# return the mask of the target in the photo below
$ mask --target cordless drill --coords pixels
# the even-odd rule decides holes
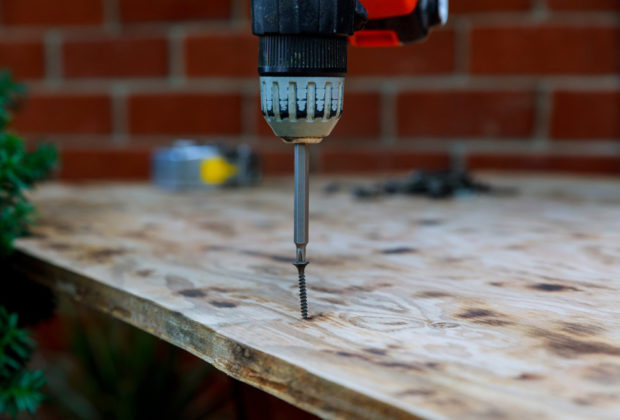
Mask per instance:
[[[344,79],[347,69],[347,47],[349,42],[356,46],[384,47],[419,41],[425,38],[432,27],[446,23],[448,15],[448,0],[277,0],[252,0],[252,30],[259,38],[258,72],[260,76],[261,110],[267,122],[277,136],[294,145],[295,174],[294,179],[294,240],[296,247],[296,258],[293,264],[298,268],[302,318],[308,319],[305,278],[306,248],[308,242],[309,154],[306,145],[319,143],[329,135],[342,115],[343,107]]]

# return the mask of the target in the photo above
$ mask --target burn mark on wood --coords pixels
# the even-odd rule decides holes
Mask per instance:
[[[514,323],[507,319],[505,315],[490,310],[479,308],[473,308],[465,311],[457,315],[458,318],[470,320],[475,323],[480,324],[492,326],[504,326],[511,325]]]
[[[236,291],[236,289],[222,287],[216,286],[207,287],[209,292],[224,293],[231,293]]]
[[[198,298],[205,297],[206,295],[202,290],[198,289],[186,289],[178,291],[178,295],[179,294],[186,297],[194,298]]]
[[[235,303],[226,301],[214,301],[216,300],[208,302],[212,305],[219,308],[233,308],[238,306]]]
[[[391,360],[384,361],[383,357],[379,359],[373,356],[386,356],[387,352],[383,349],[371,348],[365,348],[364,351],[370,354],[369,356],[352,352],[340,351],[334,352],[329,350],[325,353],[332,353],[338,356],[347,358],[363,360],[367,362],[376,364],[385,367],[411,371],[422,372],[429,369],[434,370],[439,369],[439,364],[431,362],[425,363],[408,363],[400,361]]]
[[[433,370],[440,370],[441,368],[441,364],[434,362],[427,362],[423,365],[426,367]]]
[[[399,254],[406,254],[419,252],[414,248],[408,247],[396,247],[394,248],[390,248],[382,250],[381,251],[382,254],[390,255]]]
[[[433,328],[440,329],[452,328],[456,328],[460,326],[460,324],[451,322],[436,322],[429,325]]]
[[[505,320],[499,319],[485,319],[483,320],[474,321],[477,323],[491,326],[504,326],[511,325],[514,323],[513,322]]]
[[[585,336],[589,336],[599,334],[605,331],[605,329],[597,325],[589,324],[582,324],[570,322],[560,322],[559,326],[561,331],[572,334],[576,335]]]
[[[590,400],[586,398],[582,397],[576,397],[571,400],[576,404],[584,406],[589,406],[593,404],[594,403]]]
[[[462,262],[466,261],[465,258],[461,257],[447,257],[443,258],[439,259],[441,265],[449,265],[462,263]]]
[[[583,376],[584,379],[597,383],[608,386],[613,385],[620,384],[620,365],[608,363],[602,363],[602,364],[591,366],[588,368]]]
[[[122,248],[100,248],[86,251],[82,256],[82,259],[97,263],[105,263],[117,256],[126,254],[126,250]]]
[[[355,354],[347,352],[342,351],[338,351],[337,353],[336,351],[336,355],[344,357],[357,357],[365,359],[365,358]]]
[[[321,298],[322,302],[328,303],[334,305],[346,305],[346,303],[345,301],[341,299],[332,298],[326,297],[328,298]]]
[[[541,338],[546,349],[552,353],[565,358],[576,358],[582,355],[595,354],[601,354],[613,356],[620,356],[620,347],[599,341],[577,339],[572,336],[566,334],[558,333],[541,329],[534,329],[531,333],[532,336]]]
[[[574,291],[580,291],[576,288],[571,286],[566,286],[561,284],[553,283],[540,283],[529,286],[532,289],[550,292]]]
[[[71,224],[58,220],[44,219],[39,222],[44,223],[47,228],[50,228],[59,233],[64,234],[69,234],[73,232],[75,228]]]
[[[328,312],[320,312],[316,314],[311,314],[307,320],[306,321],[310,320],[319,322],[320,321],[326,321],[330,319],[330,313]],[[306,325],[309,323],[305,322],[302,322],[302,325]]]
[[[397,394],[398,397],[419,396],[428,397],[433,395],[436,394],[436,391],[431,389],[409,389],[402,391]]]
[[[448,293],[441,291],[429,290],[431,291],[423,291],[416,294],[412,297],[425,298],[444,298],[453,296]]]
[[[249,250],[242,250],[241,253],[245,255],[253,256],[258,257],[267,258],[273,261],[277,262],[292,263],[295,257],[289,256],[276,255]]]
[[[235,229],[230,225],[221,223],[204,221],[198,224],[200,228],[207,231],[216,233],[220,235],[229,237],[236,235]]]
[[[71,245],[66,243],[58,242],[54,242],[46,244],[46,246],[52,249],[59,251],[63,251],[71,249]]]
[[[386,355],[387,353],[384,349],[376,348],[366,348],[362,350],[372,354],[382,356]]]
[[[142,240],[147,240],[148,238],[148,231],[146,230],[130,230],[132,231],[125,232],[123,235],[130,238]]]
[[[426,218],[424,219],[420,219],[416,221],[417,224],[421,226],[428,226],[426,227],[434,226],[438,226],[444,223],[443,222],[443,221],[439,219]]]
[[[523,381],[531,381],[540,380],[544,378],[543,376],[537,374],[524,372],[515,378],[515,379]]]
[[[393,362],[383,362],[379,363],[379,365],[390,368],[396,368],[406,370],[414,371],[418,371],[419,372],[424,371],[424,367],[414,364],[410,364],[402,362],[395,361]]]
[[[154,273],[154,270],[150,269],[140,269],[135,272],[135,274],[141,277],[148,277]]]
[[[479,318],[484,317],[489,317],[494,316],[497,314],[489,310],[483,309],[470,309],[458,315],[458,317],[465,319]]]

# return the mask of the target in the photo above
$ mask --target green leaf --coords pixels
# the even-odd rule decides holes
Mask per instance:
[[[28,233],[28,227],[34,223],[34,208],[27,198],[25,191],[47,176],[55,166],[58,158],[55,147],[40,144],[32,153],[26,150],[23,140],[17,135],[7,131],[12,115],[25,93],[25,88],[16,82],[8,71],[0,71],[0,258],[10,253],[15,239]],[[45,385],[45,377],[42,371],[27,370],[26,366],[34,348],[34,343],[27,331],[19,328],[18,318],[16,314],[8,314],[4,307],[0,307],[0,419],[5,415],[15,416],[24,411],[34,414],[44,398],[41,388]]]

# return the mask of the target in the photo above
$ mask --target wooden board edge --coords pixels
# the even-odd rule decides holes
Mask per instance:
[[[69,269],[41,260],[27,251],[17,249],[9,260],[12,267],[28,278],[66,295],[78,302],[119,319],[187,351],[235,379],[260,389],[295,406],[324,418],[347,418],[370,419],[386,418],[397,419],[423,419],[409,412],[320,377],[302,368],[241,343],[232,340],[201,324],[188,318],[182,314],[161,306],[157,302],[134,295],[85,276]],[[201,349],[213,349],[210,354]]]

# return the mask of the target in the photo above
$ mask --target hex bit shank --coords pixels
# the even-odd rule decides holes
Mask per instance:
[[[297,248],[296,259],[301,262],[306,260],[306,247],[308,243],[308,239],[309,225],[308,221],[309,203],[309,156],[306,144],[294,144],[294,161],[295,165],[294,180],[294,239]]]
[[[302,318],[308,319],[305,276],[305,268],[308,263],[306,259],[306,247],[308,243],[308,239],[309,187],[309,160],[308,145],[301,143],[294,145],[294,160],[295,164],[294,183],[294,240],[296,247],[296,259],[294,263],[298,270],[300,295],[300,302]]]

